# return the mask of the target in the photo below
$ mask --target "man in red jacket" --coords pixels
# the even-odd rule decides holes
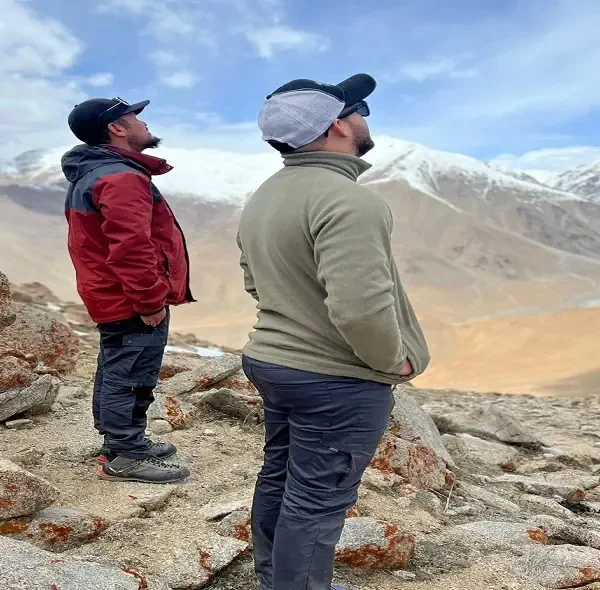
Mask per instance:
[[[144,150],[158,146],[161,140],[150,133],[146,124],[137,117],[150,101],[145,101],[131,105],[119,98],[109,99],[90,99],[76,106],[69,115],[68,124],[75,136],[84,143],[75,147],[62,157],[62,169],[69,183],[65,211],[68,224],[68,248],[76,273],[78,291],[92,319],[97,323],[100,334],[100,350],[94,388],[93,411],[95,428],[104,436],[102,477],[109,479],[163,483],[181,480],[189,475],[189,469],[164,460],[178,450],[172,444],[155,443],[146,437],[147,411],[154,399],[153,390],[156,385],[168,336],[169,306],[194,301],[189,286],[189,260],[183,234],[167,203],[152,181],[152,176],[166,173],[172,169],[165,160],[142,154]]]

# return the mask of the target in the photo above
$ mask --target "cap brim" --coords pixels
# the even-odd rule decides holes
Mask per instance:
[[[367,74],[362,73],[354,75],[336,85],[344,91],[346,106],[353,105],[367,98],[376,88],[376,82],[374,78]]]
[[[142,112],[146,106],[150,103],[150,100],[146,100],[130,105],[123,113],[123,115],[127,114],[132,113],[138,114]]]

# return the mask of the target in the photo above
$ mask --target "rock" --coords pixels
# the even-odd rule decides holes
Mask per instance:
[[[209,389],[219,382],[236,373],[242,368],[241,357],[231,354],[224,354],[219,357],[197,357],[198,367],[190,371],[181,372],[160,383],[159,389],[167,396],[182,396],[205,389]]]
[[[357,518],[346,519],[344,528],[335,553],[337,562],[353,567],[364,569],[404,569],[414,554],[415,546],[414,537],[401,532],[399,527],[384,521],[371,518],[361,517]]]
[[[518,499],[519,504],[526,510],[535,514],[546,514],[557,517],[567,519],[571,519],[575,518],[575,514],[552,499],[547,498],[530,494],[521,494]]]
[[[395,405],[390,418],[389,432],[408,442],[419,444],[423,443],[434,450],[438,456],[442,458],[448,467],[454,467],[453,459],[446,449],[439,432],[433,420],[417,403],[408,393],[409,387],[405,390],[398,388],[394,393]]]
[[[159,565],[161,576],[173,590],[194,590],[202,588],[208,585],[216,573],[229,565],[248,548],[248,544],[233,538],[218,536],[203,539],[195,543],[182,544],[171,549],[168,554],[163,557]]]
[[[232,390],[246,395],[257,396],[260,394],[255,387],[246,376],[242,369],[236,373],[225,379],[219,383],[219,387]]]
[[[59,497],[59,491],[45,480],[4,459],[0,459],[0,519],[8,519],[28,515],[47,507]]]
[[[442,458],[430,447],[423,443],[411,443],[386,432],[380,443],[370,466],[383,472],[394,473],[401,476],[408,482],[421,489],[430,490],[442,490],[446,484],[446,465]]]
[[[534,546],[525,548],[522,555],[512,561],[510,568],[516,575],[546,588],[557,589],[576,588],[600,581],[600,551],[586,547],[581,547],[570,545],[556,545],[554,546]]]
[[[429,513],[437,516],[442,514],[444,510],[444,505],[442,502],[434,493],[425,491],[417,491],[411,501],[410,507],[416,506],[424,510]]]
[[[417,577],[415,573],[402,570],[391,571],[391,575],[397,579],[401,580],[402,581],[412,581],[416,580]]]
[[[103,520],[90,515],[82,511],[70,508],[48,508],[36,514],[30,522],[22,519],[13,519],[0,524],[0,534],[26,540],[48,551],[61,552],[81,545],[98,536],[107,526]]]
[[[152,581],[146,579],[136,572],[68,556],[57,559],[55,554],[33,546],[26,542],[0,537],[0,578],[3,590],[82,590],[86,589],[105,590],[168,590],[168,586],[160,580]]]
[[[75,444],[66,448],[66,455],[68,459],[73,459],[79,462],[84,462],[99,456],[102,449],[102,441],[91,442],[83,441]]]
[[[0,391],[4,391],[17,388],[21,388],[29,386],[35,380],[36,376],[27,362],[22,359],[7,355],[0,357]]]
[[[585,499],[585,491],[592,489],[598,486],[600,482],[600,478],[596,476],[591,476],[578,472],[574,472],[565,470],[561,472],[538,474],[531,476],[508,474],[489,480],[491,484],[511,484],[515,485],[527,493],[545,496],[559,496],[572,501],[576,500],[581,501]]]
[[[578,519],[574,523],[565,522],[558,518],[547,515],[536,515],[528,521],[531,526],[541,528],[551,540],[566,544],[583,545],[600,550],[600,531],[592,529],[588,523],[583,519]]]
[[[15,430],[30,429],[34,427],[34,421],[27,419],[19,419],[15,420],[11,420],[6,422],[5,424],[7,428]]]
[[[14,304],[14,309],[17,315],[15,322],[0,332],[0,349],[2,356],[9,355],[24,359],[35,365],[41,362],[47,367],[63,372],[72,371],[79,354],[79,339],[69,326],[55,319],[48,314],[32,307],[28,307],[22,304]]]
[[[33,382],[30,386],[23,388],[15,388],[0,392],[0,422],[4,421],[18,414],[28,411],[33,414],[43,413],[48,412],[55,400],[58,393],[60,381],[56,378],[50,375],[43,375]]]
[[[249,547],[252,547],[251,516],[251,506],[245,506],[226,516],[219,524],[216,529],[217,533],[221,535],[235,538],[239,540],[249,543]]]
[[[211,391],[204,400],[213,408],[227,415],[245,420],[255,418],[258,423],[264,422],[264,414],[262,401],[260,397],[242,394],[232,390],[222,388]]]
[[[455,461],[461,464],[468,463],[478,463],[495,466],[512,471],[515,469],[519,453],[515,448],[502,443],[491,441],[487,441],[468,434],[451,435],[445,434],[442,438],[447,449]]]
[[[151,421],[160,420],[168,422],[174,429],[185,429],[191,427],[197,419],[199,414],[198,409],[193,405],[186,401],[182,401],[171,395],[166,395],[158,391],[154,391],[155,401],[150,407],[147,418]]]
[[[547,543],[548,539],[543,530],[520,523],[488,521],[477,521],[471,523],[450,527],[441,532],[428,535],[420,539],[416,547],[416,554],[411,569],[431,572],[431,574],[441,574],[451,570],[470,566],[484,556],[491,554],[520,551],[527,546]]]
[[[166,505],[168,501],[175,493],[179,489],[175,486],[165,486],[165,488],[157,491],[147,491],[129,497],[140,507],[147,511],[152,511],[161,509]]]
[[[240,500],[235,500],[224,503],[209,503],[201,508],[200,512],[204,519],[208,521],[213,521],[228,515],[235,511],[239,510],[245,507],[249,507],[252,505],[252,501],[248,499],[242,499]]]
[[[447,516],[465,516],[472,515],[476,513],[475,507],[469,504],[461,506],[451,509],[449,509],[446,513]]]
[[[451,532],[462,539],[468,538],[470,542],[479,546],[487,546],[490,552],[497,550],[504,550],[516,547],[533,544],[548,544],[548,537],[543,529],[527,525],[522,523],[487,521],[478,521],[470,523],[456,526]]]
[[[69,386],[61,385],[57,399],[62,403],[64,399],[75,400],[85,398],[89,396],[92,392],[90,386],[83,385],[79,386],[67,385]]]
[[[440,432],[455,434],[469,434],[480,438],[494,440],[505,443],[537,448],[541,447],[541,442],[529,431],[522,427],[511,414],[492,405],[475,405],[461,412],[438,414],[431,415]]]
[[[20,449],[8,459],[13,462],[23,466],[39,465],[45,454],[42,450],[32,447],[27,447]]]
[[[492,508],[506,513],[515,514],[520,512],[520,508],[517,504],[490,492],[481,487],[475,486],[463,482],[459,484],[459,491],[463,493],[468,499],[475,499]]]
[[[394,473],[382,471],[368,467],[364,472],[361,483],[368,488],[379,491],[385,491],[401,484],[404,480],[399,476]]]
[[[10,286],[8,279],[1,271],[0,274],[0,331],[9,326],[15,321],[16,315],[11,305]]]
[[[167,380],[178,374],[194,370],[203,366],[203,359],[194,354],[181,353],[177,352],[167,351],[164,355],[159,378],[161,380]]]
[[[149,429],[151,433],[158,435],[162,435],[167,434],[173,431],[173,427],[168,421],[164,420],[152,420],[149,424]]]

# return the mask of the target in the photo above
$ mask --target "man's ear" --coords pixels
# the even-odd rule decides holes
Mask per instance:
[[[122,121],[118,120],[113,122],[108,125],[108,130],[113,134],[119,137],[123,137],[126,136],[127,132],[126,126],[124,125]]]
[[[334,134],[345,138],[351,136],[351,130],[349,125],[346,120],[340,119],[336,119],[332,124],[329,131],[334,133]]]

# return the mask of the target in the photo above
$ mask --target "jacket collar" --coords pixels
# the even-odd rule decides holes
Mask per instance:
[[[300,152],[292,154],[284,155],[284,165],[290,167],[294,166],[326,168],[341,174],[354,181],[357,181],[358,177],[373,166],[362,159],[352,155],[334,152],[320,151],[313,151],[311,152]]]
[[[110,145],[102,145],[101,147],[105,149],[118,154],[132,161],[143,168],[150,176],[162,175],[172,170],[173,166],[169,165],[164,159],[125,149]]]

